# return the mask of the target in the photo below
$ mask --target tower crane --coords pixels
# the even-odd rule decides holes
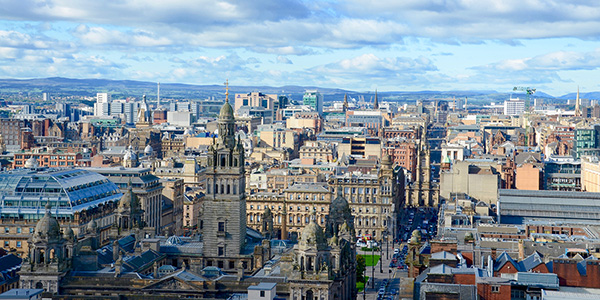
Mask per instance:
[[[525,87],[521,87],[517,86],[513,88],[513,91],[518,91],[525,92],[527,95],[526,102],[525,106],[527,111],[529,110],[530,102],[530,95],[534,94],[536,91],[536,89],[535,88]]]

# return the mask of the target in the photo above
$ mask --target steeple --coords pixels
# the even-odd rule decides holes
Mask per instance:
[[[581,110],[581,106],[580,101],[581,103],[579,91],[579,87],[578,85],[577,92],[575,108],[575,116],[581,116],[582,114]]]
[[[343,108],[343,112],[344,112],[348,111],[348,107],[347,92],[344,96]]]
[[[375,90],[375,97],[373,105],[374,110],[375,109],[379,109],[378,99],[377,90]]]
[[[220,111],[218,122],[219,132],[219,140],[218,142],[219,146],[222,146],[233,149],[235,145],[235,134],[234,130],[235,124],[234,111],[228,100],[229,90],[228,83],[228,79],[225,83],[226,88],[226,97],[225,102]]]

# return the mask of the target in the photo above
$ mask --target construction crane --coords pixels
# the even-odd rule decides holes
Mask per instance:
[[[525,107],[527,112],[529,110],[530,102],[530,95],[534,94],[536,91],[536,89],[535,88],[525,87],[518,87],[518,86],[513,88],[513,91],[521,91],[526,93],[527,95]]]

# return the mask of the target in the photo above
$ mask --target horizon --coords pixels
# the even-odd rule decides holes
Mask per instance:
[[[600,12],[594,4],[542,3],[535,1],[482,1],[473,3],[462,0],[447,1],[441,4],[437,1],[379,1],[366,6],[359,1],[256,1],[239,3],[224,1],[219,2],[177,1],[169,3],[144,3],[133,1],[100,4],[94,1],[51,0],[43,3],[10,2],[0,8],[0,77],[19,79],[59,77],[78,79],[128,80],[199,85],[219,85],[224,78],[233,79],[237,86],[320,86],[359,91],[471,91],[491,90],[509,94],[514,86],[531,87],[555,97],[576,92],[579,85],[581,93],[600,90],[600,85],[593,80],[600,75],[600,50],[596,41],[600,35]]]

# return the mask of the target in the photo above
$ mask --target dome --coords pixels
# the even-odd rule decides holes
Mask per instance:
[[[149,143],[145,148],[144,150],[144,154],[149,155],[151,155],[153,151],[153,149]]]
[[[45,206],[46,211],[44,216],[39,220],[35,228],[34,235],[34,239],[41,239],[39,238],[48,239],[58,239],[60,236],[60,227],[56,218],[52,217],[50,212],[51,206],[49,202]]]
[[[97,224],[95,220],[93,220],[89,222],[86,227],[87,233],[96,233],[97,231]]]
[[[232,107],[229,103],[227,100],[220,110],[219,119],[234,119],[234,112]]]
[[[74,232],[70,226],[64,231],[63,238],[69,241],[73,241],[75,238]]]
[[[390,155],[388,153],[384,153],[382,157],[381,163],[382,165],[386,165],[387,166],[392,165],[392,161]]]
[[[180,237],[173,235],[168,238],[166,242],[166,245],[182,245],[183,243]]]
[[[304,230],[302,232],[300,241],[300,245],[305,247],[310,246],[315,246],[318,248],[322,248],[321,246],[326,244],[324,233],[322,228],[316,223],[315,218],[314,212],[309,224],[305,226]]]
[[[343,196],[341,192],[342,187],[338,187],[337,197],[331,202],[330,207],[330,216],[333,215],[339,215],[343,216],[348,213],[350,213],[349,203],[347,201]]]
[[[132,190],[131,184],[130,184],[127,192],[123,195],[119,201],[118,206],[119,211],[123,211],[123,210],[131,208],[132,200],[135,200],[135,195]]]
[[[28,159],[25,163],[25,168],[34,169],[34,168],[38,168],[39,164],[35,157],[32,156],[32,157]]]

